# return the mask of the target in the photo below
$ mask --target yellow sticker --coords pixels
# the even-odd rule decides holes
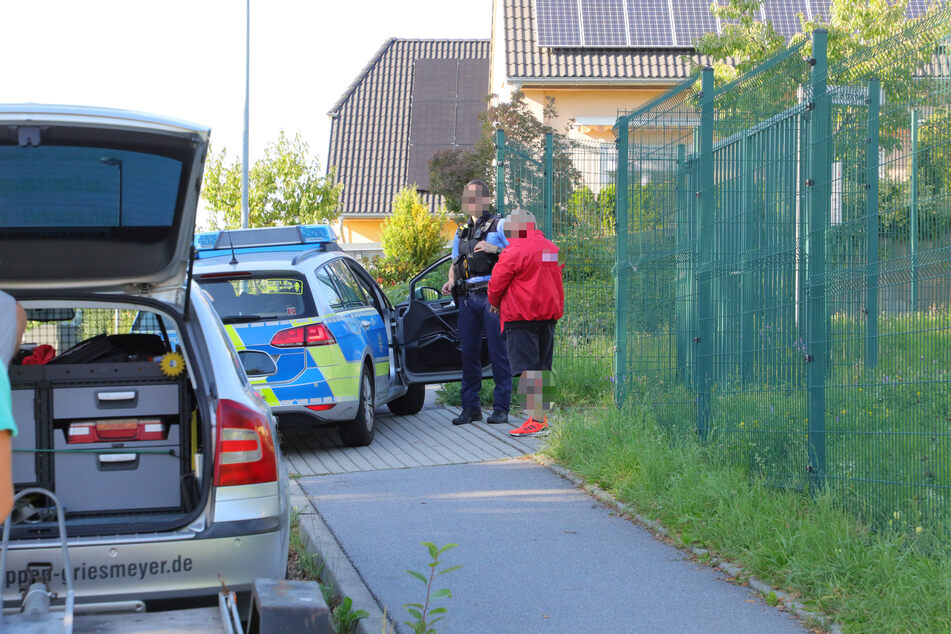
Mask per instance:
[[[185,369],[185,362],[181,354],[177,352],[171,352],[164,355],[160,364],[160,368],[165,375],[172,378],[176,377],[182,373]]]

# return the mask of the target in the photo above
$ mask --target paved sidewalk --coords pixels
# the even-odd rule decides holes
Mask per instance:
[[[333,474],[300,478],[297,482],[320,513],[322,549],[335,542],[327,532],[331,531],[344,552],[336,551],[334,567],[352,562],[351,583],[363,581],[395,623],[408,619],[403,604],[423,601],[425,586],[405,573],[406,569],[425,571],[428,556],[419,541],[460,544],[445,555],[446,565],[463,564],[463,568],[439,579],[440,586],[452,589],[454,597],[436,602],[448,608],[448,618],[437,626],[440,632],[801,632],[806,630],[791,616],[768,606],[749,589],[727,583],[717,571],[690,561],[684,553],[653,538],[646,530],[622,518],[546,468],[526,459]],[[378,620],[373,628],[365,631],[380,631]]]

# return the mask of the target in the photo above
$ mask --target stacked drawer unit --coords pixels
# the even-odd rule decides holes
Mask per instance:
[[[184,381],[169,379],[162,374],[157,363],[103,363],[99,364],[49,365],[42,368],[42,380],[33,382],[36,447],[54,451],[41,451],[36,461],[37,483],[50,485],[68,513],[102,513],[142,510],[178,510],[182,508],[182,479],[188,460],[188,424],[191,413]],[[26,480],[15,477],[15,484],[26,484]],[[24,467],[24,477],[30,476]]]

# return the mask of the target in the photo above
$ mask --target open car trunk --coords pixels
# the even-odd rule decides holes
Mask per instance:
[[[13,479],[16,490],[37,486],[53,491],[64,508],[69,535],[109,534],[165,530],[182,526],[198,513],[209,487],[202,480],[206,414],[197,409],[189,363],[172,363],[176,349],[181,354],[180,329],[175,319],[153,304],[43,301],[24,301],[31,321],[10,371],[14,416],[20,432],[13,440]],[[55,513],[45,497],[37,495],[14,508],[14,537],[44,536],[55,525]]]

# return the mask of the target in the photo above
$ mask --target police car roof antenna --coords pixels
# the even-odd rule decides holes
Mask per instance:
[[[228,265],[235,265],[239,263],[236,257],[235,253],[232,239],[230,233],[230,229],[227,233],[232,254],[232,258]]]

